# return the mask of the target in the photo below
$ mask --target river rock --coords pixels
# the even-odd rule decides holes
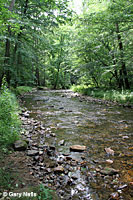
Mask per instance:
[[[40,150],[39,153],[39,155],[43,155],[43,151]]]
[[[69,172],[68,175],[69,177],[76,180],[77,178],[78,180],[78,173],[76,172]]]
[[[21,140],[17,140],[14,144],[14,149],[17,151],[25,151],[27,148],[27,143],[25,141]]]
[[[50,133],[50,136],[55,137],[56,137],[56,134],[54,133]]]
[[[111,200],[119,200],[119,193],[117,192],[115,192],[111,194],[110,197]]]
[[[61,166],[57,166],[59,167],[54,168],[54,172],[64,172],[64,168]]]
[[[30,156],[36,156],[39,152],[36,150],[28,150],[27,155]]]
[[[62,146],[66,143],[64,142],[66,141],[63,140],[59,141],[58,145],[61,146]]]
[[[129,137],[128,136],[124,136],[121,138],[125,139],[129,139]]]
[[[105,148],[106,153],[109,155],[115,156],[114,155],[114,150],[113,150],[109,147],[110,148]]]
[[[119,188],[117,189],[122,190],[128,187],[128,185],[126,184],[119,186]]]
[[[113,160],[108,159],[107,161],[106,159],[106,163],[109,164],[113,164]]]
[[[53,145],[49,146],[49,149],[55,151],[55,147],[56,146]]]
[[[112,168],[105,167],[104,169],[100,171],[103,175],[113,175],[118,173],[120,171]]]
[[[21,115],[27,118],[29,117],[29,115],[28,111],[21,113]]]
[[[59,107],[59,109],[64,109],[64,107]]]
[[[80,152],[86,150],[86,146],[76,145],[74,145],[70,147],[70,151],[75,151]]]
[[[57,166],[56,163],[56,161],[49,160],[49,163],[46,164],[46,167],[49,168],[53,168]]]

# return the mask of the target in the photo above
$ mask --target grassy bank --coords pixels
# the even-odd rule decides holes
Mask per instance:
[[[133,92],[130,90],[118,90],[110,89],[98,88],[94,88],[83,85],[80,85],[76,86],[72,86],[71,90],[72,89],[75,93],[76,92],[86,95],[90,96],[94,98],[98,98],[106,100],[114,101],[115,102],[122,103],[133,104]]]

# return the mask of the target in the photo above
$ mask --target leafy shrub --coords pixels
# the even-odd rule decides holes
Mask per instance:
[[[18,134],[20,129],[20,121],[18,115],[18,106],[17,101],[14,94],[13,94],[7,89],[5,81],[3,81],[2,87],[0,95],[0,144],[1,146],[6,147],[11,144],[13,143],[19,138]]]
[[[31,92],[32,91],[32,87],[26,86],[18,86],[18,87],[14,89],[13,87],[12,90],[16,95],[23,95],[24,93]]]

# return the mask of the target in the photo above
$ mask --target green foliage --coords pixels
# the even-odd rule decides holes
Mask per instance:
[[[131,70],[132,66],[132,60],[131,51],[132,40],[131,36],[132,32],[131,28],[132,18],[132,8],[131,1],[119,0],[114,1],[110,1],[102,0],[104,1],[92,0],[90,1],[86,0],[84,2],[84,11],[79,20],[75,20],[76,24],[75,39],[75,44],[74,48],[76,57],[75,58],[76,67],[75,68],[80,78],[80,84],[84,83],[88,85],[93,83],[93,86],[107,87],[128,88],[132,85],[132,80],[131,78],[132,74]]]
[[[2,85],[2,89],[0,95],[0,145],[4,147],[6,147],[12,144],[16,140],[18,139],[19,135],[20,125],[20,121],[18,115],[18,106],[17,101],[15,97],[6,87],[5,82],[5,78]]]
[[[103,0],[83,0],[83,8],[81,13],[79,16],[72,14],[70,9],[69,0],[63,0],[41,1],[43,0],[16,1],[12,12],[9,12],[10,1],[4,0],[0,2],[0,23],[1,27],[0,34],[0,58],[1,62],[0,73],[0,86],[3,75],[6,74],[7,79],[9,86],[16,87],[21,85],[36,86],[43,86],[58,89],[67,89],[73,84],[82,84],[93,87],[101,87],[121,89],[128,89],[132,88],[133,81],[132,77],[133,73],[132,66],[132,33],[132,5],[131,0],[117,0],[113,1]]]
[[[40,183],[39,192],[38,200],[52,200],[53,198],[51,192],[54,192],[48,188],[47,188],[43,186],[45,185],[41,184]]]
[[[11,191],[11,190],[15,192],[16,184],[14,184],[14,180],[16,180],[15,174],[13,174],[11,170],[10,171],[8,167],[3,167],[5,168],[0,168],[0,191],[8,190]],[[57,198],[53,190],[50,189],[43,186],[45,185],[41,184],[36,187],[27,188],[27,191],[24,192],[30,192],[28,193],[33,192],[37,194],[37,196],[36,197],[32,197],[33,200],[57,200]],[[18,199],[23,200],[29,200],[29,197],[21,197]],[[11,197],[11,200],[15,200],[17,198],[15,197]]]
[[[95,98],[101,98],[105,100],[109,100],[121,103],[126,103],[130,104],[133,103],[133,92],[130,90],[121,90],[117,91],[119,90],[110,89],[110,90],[103,88],[99,88],[89,87],[85,85],[80,85],[76,86],[72,86],[72,90],[75,92],[78,92],[85,95],[91,96]]]
[[[17,95],[22,95],[28,92],[31,92],[33,88],[28,86],[18,86],[18,87],[14,89],[15,88],[10,89]]]
[[[12,188],[13,177],[11,171],[8,170],[10,169],[4,168],[0,168],[0,191],[2,191],[7,190]]]
[[[21,85],[31,85],[29,86],[44,84],[45,80],[45,67],[48,63],[46,61],[51,53],[51,48],[54,48],[51,45],[52,38],[48,37],[53,33],[55,28],[59,26],[59,24],[64,24],[68,21],[70,21],[71,15],[71,11],[68,6],[68,0],[58,0],[44,1],[40,0],[36,1],[32,0],[26,1],[15,1],[12,12],[8,10],[12,1],[2,0],[4,1],[0,1],[0,25],[2,28],[0,31],[0,40],[1,44],[0,51],[0,59],[2,60],[0,72],[0,86],[1,84],[1,74],[6,74],[7,80],[9,85],[15,87]]]

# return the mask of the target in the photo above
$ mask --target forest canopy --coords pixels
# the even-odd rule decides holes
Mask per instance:
[[[9,86],[15,87],[23,85],[34,86],[43,86],[56,89],[66,88],[70,88],[73,84],[77,85],[83,84],[88,86],[126,89],[130,89],[132,86],[132,55],[133,41],[132,37],[133,31],[132,27],[133,9],[133,5],[131,0],[117,0],[113,1],[103,0],[82,0],[80,12],[79,11],[79,5],[77,12],[75,1],[72,3],[68,0],[11,0],[0,0],[0,62],[0,86],[5,75]]]

